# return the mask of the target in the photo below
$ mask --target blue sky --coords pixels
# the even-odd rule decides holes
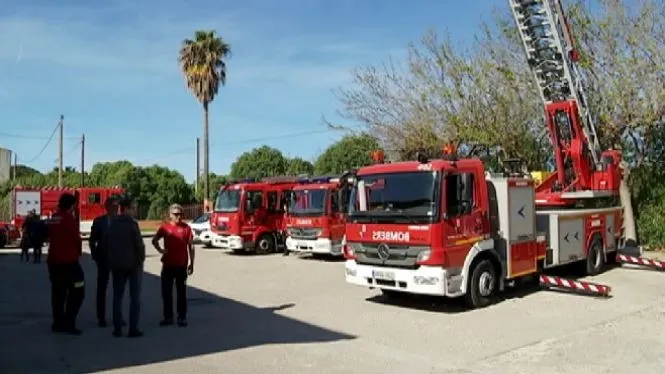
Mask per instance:
[[[246,150],[265,144],[278,148],[288,156],[300,156],[311,161],[343,134],[328,131],[321,121],[322,116],[339,122],[336,112],[340,107],[331,90],[348,83],[351,69],[361,65],[381,63],[390,57],[403,58],[407,43],[418,40],[427,28],[447,29],[457,41],[468,40],[482,20],[490,17],[497,1],[417,0],[410,2],[395,0],[306,0],[148,1],[110,0],[103,2],[76,0],[47,1],[43,0],[0,0],[0,147],[14,149],[21,161],[28,161],[36,156],[53,130],[61,113],[65,116],[64,164],[79,166],[77,143],[82,133],[86,134],[86,161],[88,169],[94,162],[127,159],[138,165],[162,164],[179,170],[191,181],[195,174],[195,138],[202,135],[202,110],[197,101],[186,91],[176,60],[180,42],[199,28],[214,28],[231,44],[234,54],[228,62],[228,82],[211,106],[210,168],[215,173],[226,173],[234,159]],[[55,138],[41,156],[29,165],[43,171],[56,166],[57,142]]]

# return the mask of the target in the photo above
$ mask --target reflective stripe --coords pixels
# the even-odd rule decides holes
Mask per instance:
[[[84,281],[79,281],[81,282],[75,282],[74,285],[75,288],[80,288],[84,286]]]

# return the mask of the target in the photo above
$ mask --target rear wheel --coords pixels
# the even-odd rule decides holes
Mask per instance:
[[[586,274],[591,276],[596,275],[602,272],[604,268],[605,263],[603,253],[603,249],[601,241],[597,239],[594,239],[591,244],[589,248],[587,257],[586,262]]]
[[[492,263],[488,260],[480,260],[472,269],[471,275],[468,281],[467,290],[465,297],[466,304],[471,308],[482,308],[491,304],[494,300],[498,287],[498,277]]]
[[[267,233],[261,235],[258,239],[256,243],[255,250],[257,254],[265,254],[275,252],[276,248],[275,237],[271,234]]]

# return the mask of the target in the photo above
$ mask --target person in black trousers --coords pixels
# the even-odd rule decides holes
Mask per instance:
[[[113,197],[109,197],[105,202],[106,214],[96,217],[93,221],[89,241],[89,246],[91,251],[91,255],[97,267],[96,308],[96,313],[99,327],[107,327],[106,316],[106,299],[107,291],[110,275],[110,271],[108,263],[108,254],[106,248],[104,248],[102,240],[113,218],[117,214],[118,206],[117,199]]]
[[[193,232],[188,224],[182,221],[182,207],[174,203],[170,208],[170,222],[163,224],[158,230],[152,241],[154,247],[162,256],[161,288],[162,294],[164,319],[160,322],[160,326],[169,326],[174,324],[173,311],[173,288],[175,283],[177,311],[177,325],[184,328],[188,325],[187,318],[186,281],[187,277],[193,274],[194,266]],[[159,239],[164,239],[164,248],[160,246]]]
[[[79,223],[74,214],[76,198],[73,194],[63,193],[59,199],[58,206],[58,212],[52,215],[48,222],[49,251],[47,257],[47,261],[52,294],[51,299],[53,318],[52,331],[58,333],[67,333],[73,335],[78,335],[82,332],[76,328],[76,319],[85,295],[83,270],[79,262],[82,251]]]
[[[128,282],[130,298],[129,313],[129,331],[127,336],[133,338],[142,337],[143,333],[138,328],[140,309],[140,300],[144,261],[145,261],[145,247],[138,223],[132,218],[135,208],[134,202],[128,198],[122,198],[119,202],[120,212],[111,222],[102,240],[108,254],[108,264],[111,271],[113,282],[113,337],[122,337],[122,307],[125,289]]]

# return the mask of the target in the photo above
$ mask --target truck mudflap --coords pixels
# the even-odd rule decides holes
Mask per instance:
[[[606,285],[589,282],[570,279],[560,277],[541,274],[539,278],[540,284],[542,287],[547,288],[561,289],[595,296],[609,297],[612,288]]]

